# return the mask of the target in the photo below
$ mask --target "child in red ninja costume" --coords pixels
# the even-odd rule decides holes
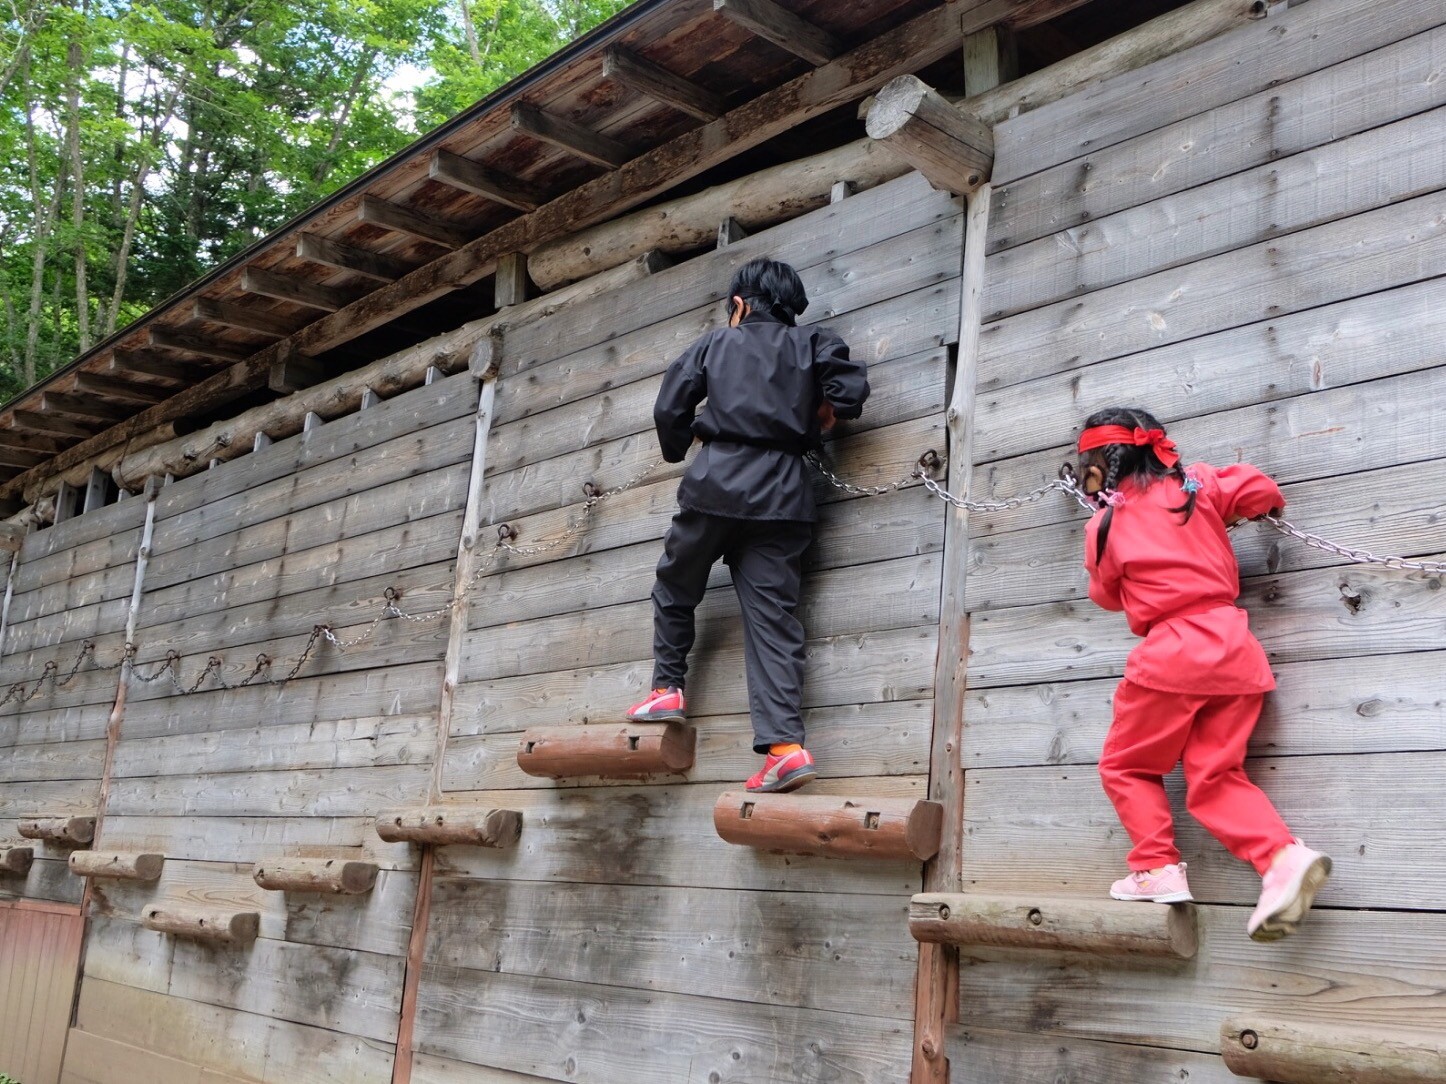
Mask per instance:
[[[1293,836],[1268,798],[1246,776],[1243,760],[1266,693],[1276,685],[1263,649],[1249,630],[1247,613],[1234,604],[1239,592],[1239,569],[1226,530],[1232,523],[1280,510],[1285,502],[1277,483],[1250,464],[1182,466],[1174,444],[1153,415],[1136,408],[1112,408],[1091,415],[1079,440],[1081,484],[1101,506],[1086,528],[1085,556],[1090,598],[1104,609],[1125,612],[1132,631],[1145,638],[1131,653],[1114,699],[1114,717],[1099,765],[1103,785],[1133,843],[1129,875],[1112,885],[1112,898],[1172,903],[1191,900],[1162,777],[1183,761],[1189,811],[1235,856],[1252,864],[1263,877],[1263,892],[1246,928],[1255,941],[1274,941],[1295,931],[1331,871],[1331,858],[1309,849]]]

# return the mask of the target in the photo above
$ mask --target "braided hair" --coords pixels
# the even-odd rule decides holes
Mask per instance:
[[[1096,563],[1100,562],[1105,549],[1115,509],[1110,499],[1124,480],[1133,479],[1146,486],[1163,477],[1173,477],[1180,482],[1185,492],[1185,503],[1168,511],[1184,514],[1183,522],[1188,522],[1195,510],[1197,495],[1194,486],[1186,485],[1187,477],[1180,462],[1167,468],[1151,447],[1122,444],[1109,444],[1097,450],[1104,460],[1103,488],[1095,501],[1106,510],[1096,537]],[[1092,414],[1085,421],[1085,429],[1118,424],[1130,429],[1164,429],[1163,425],[1145,409],[1131,407],[1110,407]]]

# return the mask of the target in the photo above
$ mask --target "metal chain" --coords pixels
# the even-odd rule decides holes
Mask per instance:
[[[1418,561],[1395,555],[1383,555],[1337,543],[1320,535],[1305,531],[1284,518],[1272,515],[1260,516],[1260,521],[1286,536],[1293,538],[1307,546],[1342,558],[1352,564],[1378,564],[1391,569],[1421,572],[1434,575],[1446,575],[1446,562],[1436,561]]]

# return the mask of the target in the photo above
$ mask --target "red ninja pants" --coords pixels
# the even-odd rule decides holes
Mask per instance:
[[[1275,853],[1294,839],[1270,800],[1247,777],[1243,768],[1248,741],[1261,711],[1264,694],[1196,695],[1157,691],[1123,680],[1114,696],[1114,719],[1098,766],[1104,787],[1134,845],[1128,859],[1131,870],[1147,870],[1178,862],[1171,810],[1162,778],[1183,761],[1188,811],[1231,852],[1263,874]]]

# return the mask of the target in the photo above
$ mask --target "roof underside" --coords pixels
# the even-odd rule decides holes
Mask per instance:
[[[657,159],[691,132],[710,141],[715,128],[734,135],[734,112],[930,13],[998,9],[993,18],[1035,28],[1033,67],[1049,62],[1119,26],[1123,7],[1129,22],[1175,5],[1169,0],[1100,0],[1111,12],[1096,35],[1078,17],[1038,25],[1085,0],[792,0],[643,0],[261,241],[0,409],[0,494],[14,495],[67,465],[121,423],[147,422],[153,406],[237,368],[294,348],[339,372],[425,339],[492,310],[488,274],[457,275],[458,256],[505,225],[563,197],[599,188],[610,174],[621,178],[650,157]],[[603,201],[601,219],[706,173],[761,141],[738,140],[736,149],[691,169],[683,162],[635,199]],[[210,398],[197,412],[168,411],[171,424],[195,426],[223,402],[229,410],[270,394],[253,373],[235,381],[235,395]],[[416,305],[391,301],[429,267],[446,281],[423,283]],[[768,20],[805,22],[771,32]],[[332,314],[360,314],[351,325]],[[808,151],[790,140],[793,155]]]

